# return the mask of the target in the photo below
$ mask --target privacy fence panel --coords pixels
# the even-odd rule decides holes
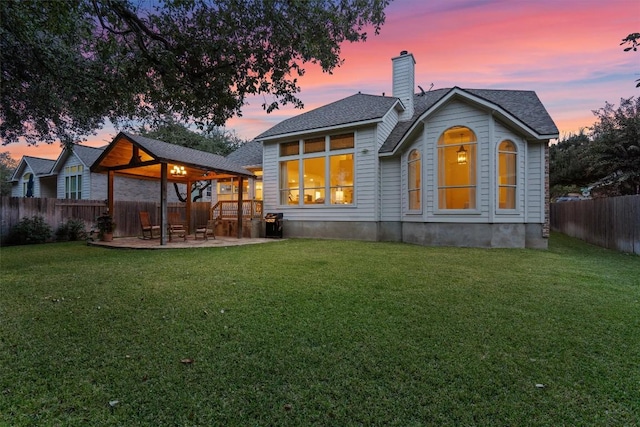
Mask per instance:
[[[550,210],[551,229],[599,246],[630,253],[640,254],[640,195],[626,196],[557,203],[550,204]]]
[[[33,198],[1,197],[0,202],[0,242],[5,242],[11,228],[17,224],[25,217],[42,216],[47,224],[55,231],[62,224],[71,219],[79,219],[85,222],[86,231],[90,231],[97,217],[106,211],[107,206],[104,200],[78,200],[47,198]],[[130,201],[115,201],[113,215],[116,226],[113,236],[120,237],[141,235],[141,227],[139,217],[139,211],[149,211],[152,223],[160,224],[160,205],[156,202]],[[191,206],[191,223],[195,226],[206,223],[209,218],[210,202],[194,202]],[[186,218],[186,205],[182,203],[169,203],[168,208],[169,212],[177,212],[181,213],[182,218]]]

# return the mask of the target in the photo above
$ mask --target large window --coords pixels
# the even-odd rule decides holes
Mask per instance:
[[[421,159],[420,152],[414,149],[409,153],[408,160],[408,190],[409,210],[421,210]]]
[[[516,173],[517,163],[517,150],[515,144],[511,141],[506,140],[501,142],[498,148],[498,209],[516,209],[517,182],[517,177]]]
[[[299,141],[280,144],[280,203],[284,205],[332,205],[353,204],[354,196],[354,134],[342,134],[332,136],[312,138]]]
[[[438,140],[438,202],[439,209],[454,209],[459,210],[476,208],[476,184],[477,140],[474,132],[465,127],[458,126],[447,129]]]
[[[64,170],[65,180],[65,198],[70,199],[82,199],[82,183],[83,165],[76,165],[74,166],[66,166]]]

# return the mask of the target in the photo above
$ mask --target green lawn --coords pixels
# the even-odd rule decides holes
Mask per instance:
[[[633,426],[640,420],[640,257],[600,249],[560,235],[553,235],[547,251],[420,247],[405,244],[340,241],[290,240],[242,247],[151,251],[106,249],[73,243],[1,248],[0,257],[0,425],[112,426],[311,426],[392,425],[403,426],[584,425]]]

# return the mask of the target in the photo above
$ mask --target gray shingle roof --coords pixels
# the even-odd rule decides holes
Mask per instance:
[[[261,141],[253,140],[245,143],[233,152],[227,155],[227,159],[235,163],[245,167],[260,165],[262,164],[263,154],[263,146]]]
[[[256,139],[262,139],[279,135],[308,131],[329,127],[344,125],[382,118],[398,100],[397,98],[363,94],[359,93],[348,97],[296,116],[282,121],[256,137]]]
[[[22,157],[36,175],[45,175],[50,173],[52,168],[55,163],[55,160],[27,156]]]
[[[73,151],[84,164],[88,166],[92,165],[102,153],[104,151],[105,147],[98,148],[94,147],[84,146],[77,144],[73,145]]]
[[[534,91],[511,90],[461,89],[456,87],[439,89],[420,94],[414,95],[414,116],[409,120],[398,123],[380,149],[381,153],[392,152],[400,142],[416,120],[443,98],[454,91],[464,96],[477,97],[501,109],[530,128],[539,135],[558,135],[558,129]],[[288,119],[279,123],[256,137],[257,140],[292,133],[310,132],[315,129],[352,124],[381,118],[399,101],[397,98],[362,94],[359,93]]]
[[[230,172],[236,174],[247,176],[253,176],[253,174],[236,163],[222,156],[169,143],[124,132],[120,134],[134,142],[141,148],[160,161],[181,163],[208,170],[219,172]]]

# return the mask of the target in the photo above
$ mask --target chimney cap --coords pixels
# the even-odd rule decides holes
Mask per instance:
[[[400,53],[400,55],[407,55],[408,53],[408,51],[406,50],[402,50]]]

